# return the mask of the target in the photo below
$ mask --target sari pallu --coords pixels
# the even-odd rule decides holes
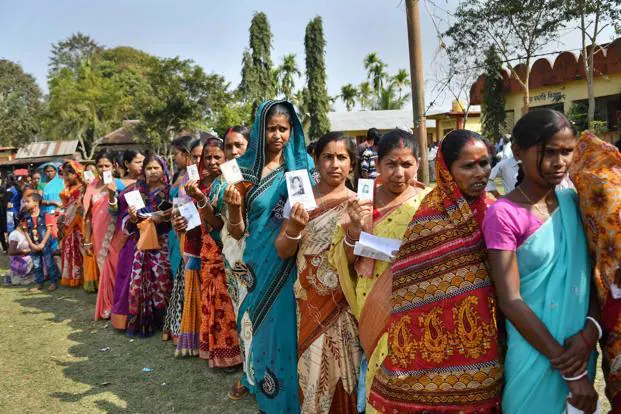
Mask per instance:
[[[220,368],[231,367],[241,364],[242,360],[235,313],[227,289],[227,284],[219,232],[212,230],[208,225],[205,217],[202,221],[203,234],[201,256],[202,261],[201,274],[201,312],[200,335],[200,358],[208,360],[210,367],[216,367]],[[223,210],[223,194],[227,184],[217,178],[209,189],[202,190],[209,193],[210,202],[214,207],[215,213]]]
[[[84,199],[85,214],[90,210],[92,231],[93,251],[99,274],[98,292],[95,313],[95,319],[109,319],[113,304],[113,296],[116,277],[116,266],[124,238],[121,232],[116,233],[116,217],[111,214],[110,210],[108,190],[104,188],[97,189],[100,181],[96,181],[88,186]],[[114,179],[118,191],[122,191],[126,187],[120,179]]]
[[[120,249],[117,263],[113,299],[113,304],[110,317],[112,326],[119,330],[125,330],[127,326],[127,317],[129,313],[129,290],[132,265],[138,237],[137,233],[128,234],[125,230],[124,222],[129,219],[127,203],[124,196],[125,193],[136,189],[135,184],[132,184],[117,196],[118,202],[118,210],[116,220],[115,235],[114,237],[122,248]]]
[[[358,411],[376,412],[367,402],[371,385],[379,367],[388,352],[387,337],[384,330],[390,311],[390,289],[392,278],[390,271],[391,263],[362,257],[358,257],[352,267],[348,262],[343,242],[348,228],[348,221],[340,222],[335,231],[329,256],[330,263],[337,269],[340,284],[351,310],[358,322],[360,340],[364,353],[361,367],[358,397]],[[421,202],[430,189],[424,189],[400,204],[390,203],[380,215],[376,210],[371,227],[364,230],[377,236],[401,240],[411,218],[417,210]]]
[[[371,387],[369,402],[378,411],[395,413],[418,412],[499,412],[502,381],[502,366],[499,360],[494,293],[488,272],[487,257],[481,226],[487,203],[484,196],[468,203],[459,190],[444,161],[442,152],[438,151],[436,162],[437,185],[424,199],[408,226],[392,270],[390,317],[386,326],[388,355],[381,362]]]
[[[296,275],[295,259],[282,260],[275,254],[274,244],[283,222],[282,210],[288,197],[284,172],[305,169],[311,174],[314,164],[306,152],[302,127],[291,104],[285,101],[278,102],[268,101],[259,106],[246,153],[238,160],[245,182],[239,186],[250,185],[245,197],[246,207],[246,244],[243,256],[243,263],[236,267],[247,291],[238,313],[238,326],[244,364],[243,384],[254,394],[261,411],[268,413],[299,413],[298,382],[296,365],[297,357],[297,332],[293,286]],[[265,132],[267,113],[275,103],[281,103],[289,108],[293,125],[288,143],[283,149],[284,164],[265,176],[261,174],[265,163]]]
[[[298,370],[300,394],[301,412],[310,414],[335,413],[357,413],[356,404],[356,388],[361,356],[361,350],[358,340],[357,322],[351,311],[340,286],[338,274],[335,268],[329,264],[328,253],[332,244],[332,236],[338,222],[346,213],[347,197],[318,208],[310,212],[310,219],[302,235],[297,256],[298,278],[294,285],[298,317]]]
[[[579,139],[570,173],[579,197],[579,205],[590,252],[594,263],[593,272],[593,281],[596,288],[601,309],[603,334],[600,344],[603,352],[603,366],[606,383],[606,394],[614,409],[619,410],[621,404],[621,299],[615,299],[611,293],[611,286],[615,284],[621,262],[621,154],[616,147],[601,140],[587,130]]]
[[[585,237],[581,224],[574,190],[563,190],[556,192],[559,206],[549,219],[517,249],[516,254],[520,277],[520,293],[524,301],[545,325],[555,339],[561,344],[584,327],[589,305],[590,279],[590,268]],[[505,382],[502,405],[503,411],[508,413],[535,412],[564,413],[566,408],[566,400],[569,390],[560,373],[553,369],[548,359],[529,344],[507,319],[507,354],[504,362]],[[592,363],[589,370],[593,379],[594,367]]]

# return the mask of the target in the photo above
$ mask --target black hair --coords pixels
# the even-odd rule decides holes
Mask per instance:
[[[378,160],[380,160],[391,152],[394,148],[407,148],[412,150],[412,153],[417,160],[419,159],[420,155],[418,144],[413,135],[405,130],[397,129],[393,129],[382,136],[379,142],[378,149]]]
[[[373,141],[373,145],[378,145],[379,142],[381,138],[381,134],[379,130],[376,128],[371,128],[367,131],[367,135],[366,140],[368,141],[372,139]]]
[[[315,160],[318,160],[321,154],[327,145],[331,142],[342,142],[344,143],[351,162],[351,165],[354,166],[356,159],[356,150],[354,144],[354,139],[351,137],[346,135],[342,132],[329,132],[321,137],[321,138],[314,143],[314,147],[313,149]]]
[[[154,152],[149,151],[143,155],[145,156],[143,163],[143,173],[144,173],[146,166],[153,161],[157,161],[159,163],[157,160],[157,154]]]
[[[127,150],[126,150],[122,153],[122,157],[120,159],[122,168],[128,173],[128,169],[125,163],[131,163],[137,155],[142,155],[141,151],[129,149]]]
[[[64,172],[69,172],[67,173],[77,174],[77,173],[73,167],[70,162],[66,161],[62,166],[63,173]]]
[[[287,119],[291,126],[293,126],[293,120],[291,112],[289,108],[285,105],[281,103],[280,103],[273,105],[268,111],[266,117],[266,121],[267,121],[272,117],[276,115],[281,115],[285,117]]]
[[[175,139],[171,142],[171,146],[177,149],[187,153],[189,154],[191,151],[191,145],[193,140],[194,142],[194,138],[190,136],[186,135],[186,136],[179,137]]]
[[[479,134],[469,130],[462,129],[458,130],[454,130],[448,133],[441,142],[440,149],[444,158],[446,165],[449,170],[454,162],[459,158],[459,155],[466,144],[474,140],[482,142],[488,149],[489,153],[489,148],[485,139]]]
[[[214,136],[209,138],[205,139],[204,147],[212,146],[213,147],[214,146],[222,150],[224,150],[224,141],[220,138]]]
[[[190,146],[190,152],[194,150],[197,147],[206,145],[205,144],[208,138],[204,140],[202,139],[196,139],[193,141],[192,142]]]
[[[309,156],[314,156],[314,153],[316,144],[315,142],[310,142],[306,148],[307,150],[307,154],[311,155]]]
[[[243,125],[236,125],[228,129],[224,136],[225,139],[229,133],[233,132],[237,133],[241,135],[248,141],[250,137],[250,130],[247,126]]]
[[[563,113],[547,108],[539,108],[531,110],[517,121],[512,132],[512,140],[514,144],[521,149],[525,150],[536,145],[543,150],[550,139],[561,130],[569,129],[574,136],[577,136],[577,131],[575,127]],[[520,184],[524,177],[521,165],[519,165],[517,181],[516,186]],[[543,151],[540,152],[538,162],[538,170],[541,171],[541,167],[543,160]]]
[[[119,158],[118,154],[109,149],[102,149],[96,154],[95,159],[95,165],[99,160],[103,158],[107,159],[112,163],[118,162],[118,158]]]

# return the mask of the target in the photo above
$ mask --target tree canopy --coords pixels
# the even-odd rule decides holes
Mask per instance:
[[[317,17],[310,21],[306,28],[306,32],[304,41],[306,56],[306,72],[308,92],[308,107],[310,114],[309,138],[313,141],[318,139],[330,130],[330,123],[327,115],[330,109],[330,99],[328,95],[326,84],[325,49],[326,44],[323,32],[323,26],[321,17]]]
[[[88,59],[95,54],[103,50],[102,46],[89,36],[78,31],[67,38],[52,45],[52,55],[48,66],[49,70],[49,76],[56,74],[65,67],[75,73],[79,68],[83,61]]]

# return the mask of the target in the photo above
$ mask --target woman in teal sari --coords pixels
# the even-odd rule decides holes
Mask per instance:
[[[483,225],[493,281],[497,291],[499,307],[507,319],[507,350],[504,369],[505,383],[502,405],[503,413],[564,413],[568,402],[575,407],[591,414],[596,408],[597,396],[593,386],[595,346],[601,331],[595,313],[597,306],[590,293],[590,268],[586,240],[578,209],[577,196],[573,190],[554,190],[567,174],[577,141],[576,131],[562,113],[547,109],[533,110],[519,120],[513,131],[513,152],[520,165],[517,188],[488,209]]]
[[[245,182],[227,188],[224,197],[228,207],[228,231],[236,239],[246,238],[242,263],[237,264],[236,272],[247,293],[240,306],[237,317],[244,371],[243,384],[254,394],[261,411],[268,413],[299,413],[297,366],[296,316],[293,284],[296,278],[295,258],[281,260],[276,253],[274,244],[283,222],[283,209],[288,197],[284,172],[305,169],[312,173],[314,165],[305,148],[303,130],[292,105],[285,101],[268,101],[259,106],[246,153],[238,161]]]

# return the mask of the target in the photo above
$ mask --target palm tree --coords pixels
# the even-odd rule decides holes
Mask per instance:
[[[411,84],[410,80],[410,76],[407,70],[403,69],[399,69],[397,73],[392,77],[392,82],[398,91],[398,95],[400,99],[402,95],[403,89],[407,88]]]
[[[295,76],[301,76],[301,72],[298,68],[296,61],[296,55],[292,53],[283,56],[282,64],[277,68],[277,78],[280,86],[280,90],[288,101],[293,97],[293,90],[295,86]]]
[[[396,91],[396,87],[394,83],[390,83],[386,88],[382,88],[378,102],[377,107],[378,110],[397,110],[403,108],[410,97],[409,93],[403,96],[397,96]]]
[[[378,100],[380,96],[387,74],[385,70],[388,66],[378,57],[377,52],[373,52],[365,57],[364,62],[364,66],[367,71],[367,79],[371,81]]]
[[[370,82],[363,82],[358,86],[357,91],[358,101],[363,110],[369,109],[373,109],[372,106],[372,98],[373,92],[369,83]]]
[[[346,107],[347,111],[351,111],[355,105],[358,92],[356,88],[350,83],[346,84],[341,87],[341,92],[339,96],[341,100],[342,100]]]
[[[308,108],[308,90],[305,88],[303,88],[294,93],[291,100],[295,107],[297,108],[298,116],[302,124],[305,129],[307,128],[309,122],[310,114]]]

